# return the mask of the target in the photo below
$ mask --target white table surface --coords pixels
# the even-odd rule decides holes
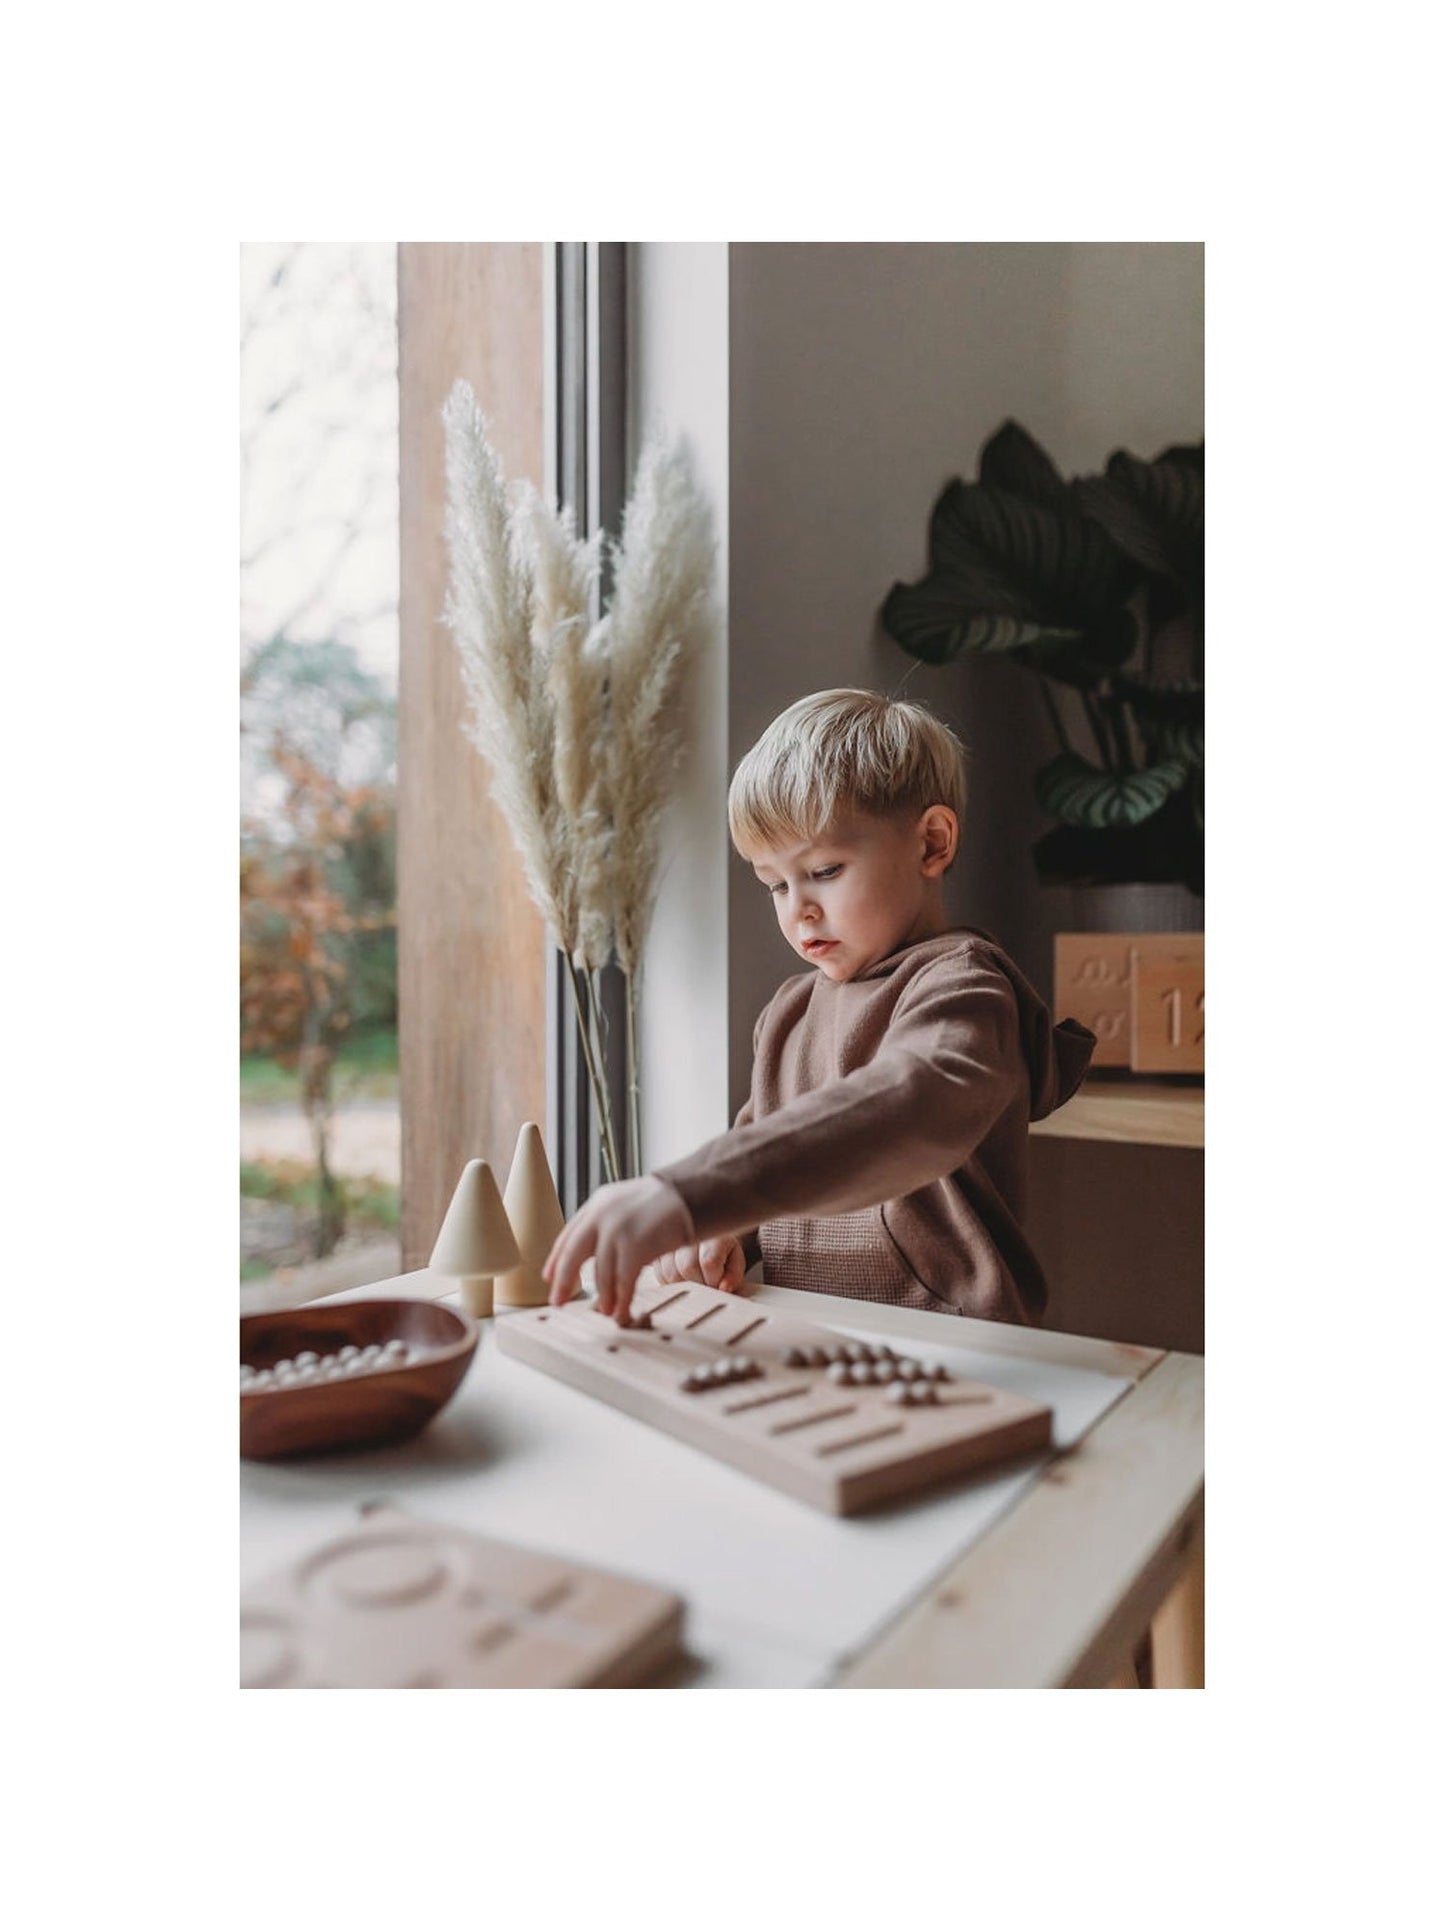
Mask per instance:
[[[332,1457],[241,1465],[241,1578],[246,1585],[349,1527],[361,1503],[383,1498],[424,1519],[505,1539],[670,1587],[686,1600],[688,1663],[666,1682],[694,1686],[800,1687],[825,1684],[956,1558],[981,1538],[1038,1478],[1051,1456],[1042,1454],[857,1518],[825,1515],[498,1351],[495,1321],[485,1321],[473,1365],[451,1403],[418,1438],[401,1446]],[[1028,1357],[976,1352],[948,1342],[949,1322],[939,1318],[940,1342],[920,1341],[915,1316],[899,1340],[909,1354],[945,1362],[958,1373],[1036,1398],[1053,1407],[1056,1449],[1069,1447],[1130,1389],[1130,1379]],[[866,1327],[847,1325],[848,1301],[819,1296],[814,1316],[834,1329],[875,1337],[889,1320],[870,1305]],[[427,1295],[424,1273],[347,1296]]]

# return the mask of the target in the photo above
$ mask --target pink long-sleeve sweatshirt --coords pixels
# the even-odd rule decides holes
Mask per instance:
[[[700,1237],[740,1235],[753,1262],[760,1251],[767,1283],[993,1319],[1030,1323],[1042,1314],[1048,1293],[1042,1269],[1023,1231],[1029,1122],[1059,1108],[1082,1082],[1096,1038],[1072,1019],[1055,1025],[1041,997],[1001,947],[983,931],[958,929],[901,949],[844,984],[812,971],[785,980],[757,1021],[751,1094],[731,1130],[656,1173],[680,1192]]]

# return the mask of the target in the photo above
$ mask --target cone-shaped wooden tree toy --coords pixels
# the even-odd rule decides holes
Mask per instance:
[[[519,1133],[504,1198],[505,1207],[522,1259],[521,1265],[495,1277],[495,1294],[497,1305],[534,1307],[546,1304],[549,1289],[540,1269],[566,1221],[546,1155],[543,1137],[535,1123],[526,1122]]]
[[[430,1259],[430,1268],[457,1279],[466,1310],[478,1320],[493,1315],[493,1279],[497,1273],[516,1267],[521,1257],[489,1164],[477,1158],[466,1165],[445,1216]]]

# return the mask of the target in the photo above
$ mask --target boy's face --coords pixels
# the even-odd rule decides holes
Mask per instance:
[[[780,929],[793,949],[834,982],[846,982],[903,946],[945,930],[940,881],[957,847],[957,822],[953,812],[939,804],[912,821],[854,814],[838,819],[814,842],[759,852],[753,858],[753,870],[772,895]]]

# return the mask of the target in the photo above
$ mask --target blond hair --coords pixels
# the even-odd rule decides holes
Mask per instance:
[[[932,805],[944,804],[955,812],[962,831],[967,793],[964,747],[952,732],[920,704],[889,698],[867,690],[834,689],[805,697],[780,714],[738,764],[728,792],[729,831],[741,855],[816,839],[843,814],[850,810],[882,817],[920,814]]]

